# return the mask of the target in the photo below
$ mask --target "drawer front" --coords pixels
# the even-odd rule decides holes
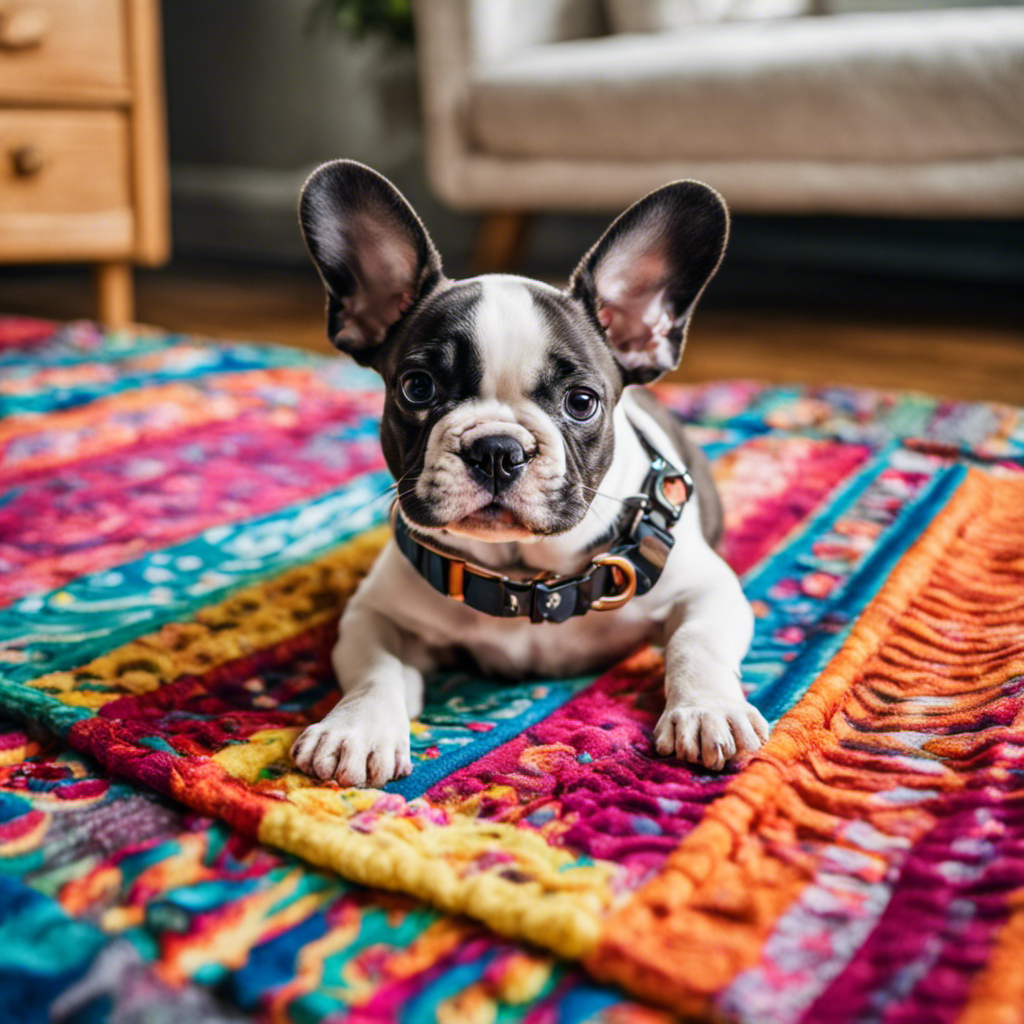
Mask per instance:
[[[123,0],[0,0],[0,102],[22,102],[33,101],[77,103],[95,101],[125,101],[130,93],[127,60],[127,28]]]
[[[129,132],[127,113],[115,110],[0,110],[0,261],[81,259],[128,254],[132,248],[133,223],[131,211]]]

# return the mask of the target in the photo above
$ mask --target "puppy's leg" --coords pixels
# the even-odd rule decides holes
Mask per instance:
[[[735,575],[719,557],[708,550],[709,560],[700,566],[699,581],[674,608],[666,625],[666,708],[655,728],[655,742],[658,753],[675,756],[718,770],[737,754],[757,750],[768,735],[768,726],[760,712],[746,701],[740,682],[739,666],[753,636],[753,614]]]
[[[310,775],[352,786],[381,786],[393,779],[410,774],[410,715],[418,714],[422,706],[422,652],[406,650],[414,645],[393,622],[371,609],[351,605],[341,619],[340,636],[331,657],[344,696],[320,723],[306,728],[290,750],[297,766]],[[419,665],[409,664],[409,654],[418,655]]]

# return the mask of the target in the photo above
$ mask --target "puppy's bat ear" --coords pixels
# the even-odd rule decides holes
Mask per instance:
[[[373,363],[388,332],[413,303],[440,281],[441,261],[423,225],[409,203],[387,179],[360,163],[339,159],[319,167],[305,183],[300,197],[299,217],[306,244],[327,290],[328,337],[337,348],[352,355],[362,365]]]
[[[690,316],[696,303],[720,263],[727,240],[730,219],[723,199],[713,188],[695,181],[677,181],[654,191],[624,212],[584,257],[570,279],[570,292],[593,311],[623,372],[625,383],[648,383],[679,365]]]

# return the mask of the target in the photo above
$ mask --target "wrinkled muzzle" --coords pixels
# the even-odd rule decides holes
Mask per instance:
[[[577,502],[566,502],[567,482],[565,448],[560,434],[542,410],[485,409],[475,402],[471,407],[457,409],[440,420],[431,430],[421,472],[413,490],[416,500],[403,507],[409,517],[420,525],[493,540],[522,539],[562,532],[576,523],[587,508],[576,509]]]

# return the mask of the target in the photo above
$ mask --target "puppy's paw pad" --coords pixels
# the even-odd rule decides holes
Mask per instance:
[[[760,712],[750,704],[737,702],[729,705],[695,705],[666,709],[656,725],[654,733],[655,747],[659,754],[678,757],[714,770],[721,770],[728,761],[739,755],[756,751],[768,737],[768,726]]]

